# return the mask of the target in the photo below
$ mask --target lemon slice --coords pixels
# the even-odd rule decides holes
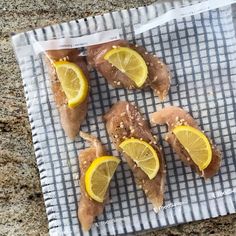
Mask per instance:
[[[93,199],[98,202],[103,202],[105,198],[107,190],[108,187],[114,173],[120,161],[117,157],[109,156],[103,156],[95,159],[92,163],[87,170],[85,174],[85,184],[86,190],[89,196]]]
[[[75,64],[67,61],[57,61],[59,62],[54,62],[54,65],[56,70],[57,76],[61,84],[61,86],[68,100],[68,106],[71,108],[75,107],[83,102],[87,96],[88,92],[88,84],[87,79],[82,70],[82,69]]]
[[[138,140],[140,139],[130,138],[132,139],[127,139],[120,144],[119,146],[123,151],[126,154],[136,163],[138,167],[139,167],[148,175],[149,179],[153,179],[156,175],[159,169],[160,164],[159,163],[159,159],[156,152],[152,146],[146,142],[144,141]]]
[[[206,136],[199,130],[190,126],[176,126],[178,127],[174,128],[172,132],[173,132],[178,140],[189,154],[194,163],[198,166],[200,170],[202,170],[206,168],[210,163],[212,159],[212,149],[210,144]]]
[[[105,54],[104,59],[106,60],[126,75],[132,80],[133,80],[137,87],[141,87],[143,85],[147,78],[148,71],[147,66],[142,56],[134,50],[127,47],[118,47],[110,50]]]

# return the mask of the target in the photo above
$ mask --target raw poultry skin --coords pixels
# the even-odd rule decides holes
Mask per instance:
[[[87,148],[80,152],[79,158],[80,174],[80,188],[81,194],[79,202],[78,213],[78,217],[81,224],[82,228],[84,231],[88,231],[91,227],[96,216],[99,216],[103,211],[105,204],[105,200],[102,204],[94,200],[89,197],[86,191],[85,184],[85,174],[87,170],[93,161],[98,157],[104,156],[107,154],[106,153],[102,145],[98,139],[86,133],[82,132],[80,132],[80,136],[91,143],[91,147]]]
[[[157,144],[156,140],[151,133],[148,123],[144,119],[138,110],[136,106],[124,101],[121,101],[112,106],[112,108],[105,114],[104,118],[106,123],[106,128],[117,150],[123,151],[119,149],[119,145],[124,139],[133,137],[150,143],[157,153],[160,163],[160,168],[155,178],[150,180],[145,172],[135,164],[135,162],[127,155],[123,154],[128,164],[134,175],[136,183],[139,187],[143,189],[147,197],[153,205],[155,211],[157,212],[163,204],[163,200],[165,180],[166,171],[163,156],[161,149]]]
[[[111,42],[97,45],[88,47],[88,53],[87,57],[88,63],[102,74],[108,82],[111,85],[116,88],[137,89],[137,87],[133,81],[118,69],[110,64],[107,60],[104,59],[104,55],[110,50],[115,47],[128,47],[138,52],[143,58],[147,65],[148,69],[148,77],[142,88],[147,87],[151,87],[156,95],[162,100],[167,96],[170,85],[171,78],[170,73],[166,65],[158,58],[154,55],[146,51],[142,46],[134,45],[124,40],[119,40]]]
[[[51,81],[51,86],[54,97],[55,102],[59,112],[61,124],[66,134],[69,138],[73,140],[77,135],[79,133],[81,124],[85,119],[87,113],[88,103],[88,93],[85,100],[79,105],[74,108],[69,108],[67,104],[67,99],[65,94],[62,89],[60,82],[58,78],[54,67],[52,63],[55,61],[64,60],[74,63],[80,67],[88,80],[89,75],[85,61],[80,55],[80,51],[77,49],[65,49],[63,50],[52,50],[46,52],[47,58],[48,71]]]
[[[208,137],[212,148],[212,160],[206,169],[200,171],[199,167],[194,163],[188,153],[180,143],[172,132],[175,127],[179,125],[188,125],[200,130],[199,126],[192,116],[182,109],[174,106],[170,106],[153,113],[151,116],[151,123],[160,125],[167,124],[169,131],[165,138],[166,140],[172,147],[178,155],[185,165],[189,166],[199,175],[205,178],[205,179],[213,177],[219,170],[221,162],[221,153]]]

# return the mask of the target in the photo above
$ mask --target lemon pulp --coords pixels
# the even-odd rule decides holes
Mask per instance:
[[[111,180],[120,161],[117,157],[111,156],[103,156],[95,159],[91,164],[87,170],[85,174],[85,184],[86,190],[89,196],[93,199],[98,202],[103,202],[106,196],[107,189]]]
[[[149,179],[153,179],[156,176],[160,166],[159,159],[155,150],[151,145],[144,141],[138,139],[132,138],[123,141],[119,146],[125,154],[127,154],[137,165],[139,167],[148,175]]]
[[[193,161],[199,168],[201,170],[205,169],[210,163],[212,159],[212,149],[208,139],[207,138],[204,134],[204,133],[197,129],[190,126],[181,126],[183,125],[175,127],[172,132],[173,132],[178,140],[188,153]]]
[[[72,108],[77,106],[83,102],[87,96],[88,92],[88,84],[87,79],[83,72],[81,68],[75,64],[67,61],[57,61],[59,62],[54,62],[54,65],[56,70],[57,76],[61,84],[62,89],[64,92],[68,100],[68,105],[71,109]]]
[[[142,56],[134,50],[130,48],[126,47],[118,47],[110,50],[105,54],[104,59],[106,60],[130,78],[135,83],[137,87],[141,87],[145,82],[147,78],[148,72],[147,66]]]

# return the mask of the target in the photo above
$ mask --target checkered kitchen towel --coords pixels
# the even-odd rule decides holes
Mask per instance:
[[[165,24],[153,28],[143,33],[135,35],[134,28],[157,17],[168,11],[189,3],[185,1],[181,3],[175,3],[156,4],[135,9],[125,10],[109,13],[99,16],[82,19],[34,30],[16,35],[12,38],[22,76],[37,161],[46,208],[48,218],[50,235],[106,235],[133,234],[139,231],[154,229],[166,226],[234,213],[236,209],[236,123],[235,119],[236,105],[235,99],[236,83],[236,42],[231,7],[228,6],[179,19],[174,19]],[[60,125],[59,115],[54,102],[50,86],[47,70],[41,55],[33,55],[32,47],[24,56],[18,47],[27,47],[36,41],[67,37],[75,37],[111,29],[120,29],[122,38],[129,40],[134,43],[142,45],[150,52],[157,54],[170,68],[173,77],[171,87],[166,101],[162,103],[154,95],[152,91],[128,91],[124,89],[114,89],[108,86],[107,82],[95,71],[91,71],[91,87],[90,100],[87,118],[82,126],[82,130],[93,134],[99,137],[110,153],[117,156],[119,155],[114,149],[107,134],[101,117],[111,106],[119,100],[127,100],[138,105],[148,119],[149,114],[165,106],[173,105],[182,107],[190,112],[196,119],[200,125],[219,147],[223,154],[223,161],[219,173],[210,180],[204,181],[178,160],[168,145],[160,139],[160,143],[164,148],[167,170],[167,178],[164,205],[160,212],[156,214],[140,189],[135,185],[133,176],[125,162],[121,163],[112,181],[110,189],[111,200],[106,206],[103,214],[97,218],[94,225],[89,233],[83,233],[77,218],[77,203],[80,196],[80,188],[78,180],[78,153],[87,146],[79,136],[74,143],[66,137]],[[165,127],[152,127],[153,133],[161,137],[167,131]]]

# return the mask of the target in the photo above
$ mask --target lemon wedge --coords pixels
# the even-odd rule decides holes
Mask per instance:
[[[106,196],[106,193],[110,182],[118,165],[120,161],[119,158],[112,156],[103,156],[95,159],[92,163],[87,170],[85,174],[85,184],[86,190],[89,196],[93,199],[98,202],[103,202]]]
[[[57,76],[61,84],[61,86],[68,100],[68,107],[73,108],[80,104],[84,101],[87,96],[88,92],[88,81],[81,68],[75,64],[67,61],[56,61],[58,62],[54,62],[54,65],[56,70]]]
[[[153,179],[156,176],[160,166],[159,159],[155,150],[151,145],[144,141],[138,140],[140,139],[131,138],[123,141],[119,146],[125,154],[127,154],[137,165],[139,167],[148,175],[149,179]]]
[[[106,60],[130,78],[135,83],[137,87],[141,87],[145,82],[147,78],[148,72],[147,66],[142,56],[134,50],[127,47],[118,47],[110,50],[105,54],[104,59]]]
[[[208,139],[207,138],[204,134],[204,133],[197,129],[190,126],[176,126],[178,127],[174,128],[172,132],[173,132],[178,140],[185,149],[189,154],[194,163],[198,166],[200,170],[204,170],[210,163],[212,159],[212,149]]]

